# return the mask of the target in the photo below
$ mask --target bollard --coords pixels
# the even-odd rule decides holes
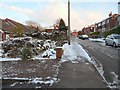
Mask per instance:
[[[56,47],[56,59],[60,59],[62,57],[63,53],[62,47]]]

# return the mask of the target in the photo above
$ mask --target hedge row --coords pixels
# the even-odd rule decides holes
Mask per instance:
[[[111,34],[120,34],[120,26],[119,26],[115,28],[114,28],[109,31],[107,31],[103,33],[104,37],[106,37]]]
[[[101,33],[99,32],[94,32],[90,34],[90,36],[95,35],[99,35]]]

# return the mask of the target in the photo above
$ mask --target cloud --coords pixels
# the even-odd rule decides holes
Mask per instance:
[[[36,12],[35,11],[35,16],[33,17],[31,17],[31,19],[36,21],[44,25],[48,26],[53,25],[58,18],[63,18],[67,26],[68,22],[68,8],[67,3],[63,2],[53,2],[49,4],[48,7],[47,7]],[[80,11],[71,8],[71,30],[72,32],[75,28],[77,30],[81,30],[82,28],[95,23],[96,22],[97,22],[103,18],[103,14],[102,16],[101,12],[97,12],[83,9],[82,8],[78,10]]]
[[[68,22],[68,7],[67,2],[63,2],[62,0],[60,1],[61,0],[57,1],[59,0],[54,0],[54,2],[50,2],[46,5],[49,5],[45,7],[41,9],[42,8],[38,8],[38,10],[34,11],[33,10],[26,7],[27,8],[22,8],[15,6],[11,5],[13,6],[7,6],[6,4],[6,8],[10,10],[14,11],[18,13],[23,14],[30,18],[30,20],[32,20],[39,23],[44,27],[48,27],[54,24],[57,19],[62,18],[63,18],[67,26]],[[83,29],[82,28],[95,23],[96,22],[97,22],[103,18],[103,16],[101,12],[97,12],[83,9],[84,8],[79,8],[79,10],[73,9],[71,6],[71,31],[75,30],[73,29],[79,30]]]
[[[55,2],[49,3],[49,5],[45,8],[39,10],[35,12],[35,16],[33,17],[31,17],[31,19],[44,24],[45,25],[49,25],[47,26],[53,25],[58,18],[63,18],[66,24],[67,24],[67,11],[68,13],[66,5],[67,7],[67,4],[65,3],[63,3],[59,1],[60,2],[56,1]]]
[[[23,14],[30,16],[33,16],[34,15],[34,11],[30,9],[22,8],[20,8],[16,6],[8,6],[6,5],[5,9],[6,7],[9,11],[10,10]]]

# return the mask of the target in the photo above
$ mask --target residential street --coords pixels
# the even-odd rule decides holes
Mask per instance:
[[[2,13],[0,16],[0,69],[0,85],[2,90],[11,89],[19,90],[20,89],[35,89],[35,90],[40,88],[44,90],[63,89],[71,89],[75,90],[78,89],[113,90],[120,90],[120,75],[119,71],[120,67],[120,32],[120,0],[112,2],[108,0],[107,3],[100,0],[87,0],[87,2],[84,0],[83,1],[79,0],[32,0],[24,1],[18,0],[17,2],[13,2],[16,0],[1,0],[0,5],[1,10],[0,11]]]
[[[108,82],[113,82],[114,75],[110,73],[113,72],[117,75],[118,75],[118,61],[119,57],[118,52],[119,54],[120,50],[119,48],[115,48],[110,46],[106,46],[99,43],[101,42],[94,42],[87,40],[83,40],[77,39],[75,40],[85,48],[83,49],[86,49],[91,56],[92,57],[96,60],[100,62],[103,66],[104,71],[104,75]]]

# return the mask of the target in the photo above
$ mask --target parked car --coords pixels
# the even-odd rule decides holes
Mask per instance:
[[[108,35],[105,40],[106,45],[111,45],[115,47],[118,46],[120,46],[120,34],[110,34],[112,35]]]
[[[79,39],[86,40],[84,39],[89,39],[88,35],[79,35],[79,37],[78,35]]]

